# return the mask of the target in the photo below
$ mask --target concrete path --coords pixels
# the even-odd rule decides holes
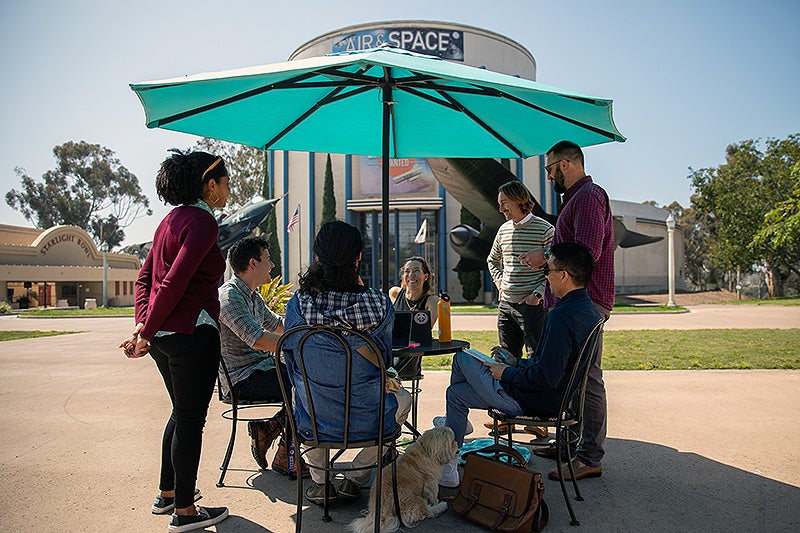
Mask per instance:
[[[619,371],[606,373],[609,402],[609,434],[603,477],[580,482],[586,500],[575,504],[582,528],[570,527],[558,483],[546,480],[546,497],[552,512],[547,531],[659,532],[800,531],[800,371]],[[83,333],[0,343],[0,499],[0,532],[85,531],[123,532],[166,531],[168,517],[151,515],[149,508],[156,491],[161,431],[169,411],[167,396],[151,359],[127,360],[115,347],[133,326],[130,318],[92,319],[23,319],[0,317],[0,329],[74,330]],[[226,488],[214,487],[231,425],[219,416],[225,406],[212,399],[198,482],[205,496],[201,504],[229,506],[232,516],[215,529],[221,532],[287,532],[294,530],[295,485],[272,471],[258,472],[251,457],[245,427],[241,425]],[[304,513],[305,532],[338,532],[366,506],[367,494],[352,504],[334,507],[332,523],[320,522],[320,509],[309,505]],[[427,372],[422,384],[421,428],[429,427],[432,416],[444,413],[444,393],[449,377],[448,372]],[[459,530],[465,533],[483,531],[450,512],[418,525],[416,532]],[[471,420],[477,429],[473,437],[484,436],[482,412],[472,412]],[[546,473],[555,463],[536,457],[532,468]],[[763,307],[750,311],[737,306],[748,318],[741,322],[750,324]]]

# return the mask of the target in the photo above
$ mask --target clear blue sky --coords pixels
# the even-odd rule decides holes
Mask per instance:
[[[127,229],[126,243],[147,241],[167,209],[158,202],[153,185],[155,171],[170,147],[189,147],[197,137],[145,128],[143,110],[127,83],[287,60],[296,47],[317,36],[347,25],[388,20],[413,19],[457,22],[497,32],[523,44],[536,59],[538,82],[614,100],[615,123],[629,141],[587,148],[587,170],[616,200],[689,203],[688,167],[701,168],[722,164],[726,145],[750,138],[784,137],[800,131],[800,2],[795,0],[727,1],[582,0],[557,2],[464,0],[457,2],[406,0],[396,2],[305,0],[291,2],[228,0],[222,3],[199,0],[77,1],[0,0],[0,71],[3,77],[0,102],[3,131],[0,143],[1,224],[33,225],[4,203],[5,192],[20,185],[13,167],[22,166],[34,178],[54,167],[52,148],[69,140],[101,144],[115,151],[122,164],[137,175],[156,212]]]

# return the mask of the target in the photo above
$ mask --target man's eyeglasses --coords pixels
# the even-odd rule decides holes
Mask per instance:
[[[546,278],[551,272],[568,272],[567,270],[563,269],[559,269],[551,268],[547,264],[542,268],[542,272]]]
[[[544,166],[545,169],[548,176],[552,173],[551,169],[556,165],[562,161],[566,161],[568,162],[571,160],[564,158],[563,158]]]

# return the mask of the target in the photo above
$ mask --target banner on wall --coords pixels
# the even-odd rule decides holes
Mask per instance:
[[[400,194],[417,194],[426,193],[433,196],[438,196],[438,183],[425,158],[403,158],[399,159],[390,159],[390,174],[389,191],[391,195]],[[382,173],[381,158],[373,156],[360,156],[360,184],[361,194],[366,196],[373,195],[381,195],[382,190],[381,181]]]
[[[399,28],[363,30],[342,35],[334,38],[333,47],[333,52],[346,52],[378,47],[382,44],[387,43],[406,50],[435,56],[452,61],[464,61],[464,52],[463,33],[459,31],[448,29],[424,27],[403,27]]]

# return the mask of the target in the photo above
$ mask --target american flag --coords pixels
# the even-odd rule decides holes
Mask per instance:
[[[299,222],[300,218],[299,211],[299,204],[294,213],[288,223],[286,229],[287,233],[291,232]]]

